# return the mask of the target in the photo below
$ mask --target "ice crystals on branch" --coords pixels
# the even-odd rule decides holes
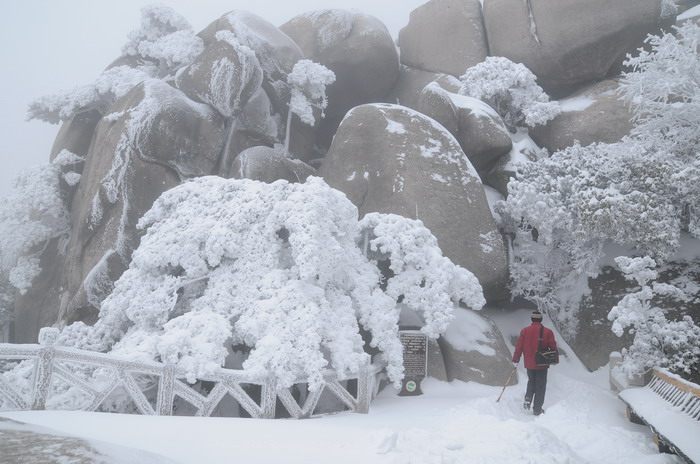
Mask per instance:
[[[390,379],[396,383],[403,377],[402,346],[398,337],[398,296],[403,296],[404,302],[423,311],[427,333],[434,338],[445,330],[456,300],[478,309],[484,304],[480,285],[474,276],[442,256],[433,235],[419,222],[391,215],[375,214],[358,223],[356,207],[341,193],[314,176],[302,184],[279,181],[269,184],[254,181],[204,177],[186,182],[164,193],[138,223],[146,232],[128,270],[119,279],[112,294],[101,304],[99,320],[92,328],[78,322],[64,329],[62,343],[112,353],[129,358],[159,360],[185,367],[191,382],[225,363],[228,344],[244,344],[250,349],[242,368],[259,375],[273,374],[285,387],[305,378],[313,390],[321,387],[323,368],[332,368],[342,376],[359,371],[369,360],[361,333],[366,332],[386,363]],[[365,246],[390,259],[393,273],[384,292],[376,256],[365,257]]]

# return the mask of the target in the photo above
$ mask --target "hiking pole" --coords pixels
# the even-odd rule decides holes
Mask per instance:
[[[510,374],[504,385],[503,389],[502,389],[501,393],[496,401],[497,402],[499,402],[504,392],[514,373],[516,372],[517,366],[514,366],[513,369]]]

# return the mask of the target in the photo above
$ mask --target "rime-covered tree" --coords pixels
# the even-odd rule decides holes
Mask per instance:
[[[511,132],[516,132],[517,127],[533,127],[544,123],[552,119],[560,113],[559,105],[555,102],[550,102],[549,98],[542,88],[537,85],[535,76],[524,64],[515,63],[504,57],[487,57],[484,61],[467,69],[464,75],[460,77],[462,83],[459,94],[479,99],[491,105],[502,118]]]
[[[251,350],[242,367],[252,373],[275,375],[283,385],[291,385],[297,377],[308,378],[312,390],[321,386],[323,369],[329,366],[342,374],[356,372],[369,360],[360,331],[366,331],[385,361],[390,379],[396,383],[403,377],[402,347],[398,337],[398,297],[403,295],[403,303],[418,310],[425,320],[423,331],[433,338],[446,330],[456,300],[478,310],[485,302],[477,278],[442,256],[435,238],[420,222],[393,215],[373,214],[359,222],[357,208],[342,194],[315,177],[300,185],[283,181],[267,184],[256,181],[203,177],[185,183],[164,193],[138,224],[148,228],[128,270],[119,279],[112,294],[102,303],[98,322],[91,328],[79,322],[66,328],[61,336],[64,343],[138,359],[153,359],[183,366],[192,382],[224,363],[230,343],[247,345]],[[372,252],[390,260],[394,274],[383,291],[381,273]]]
[[[700,140],[698,136],[700,84],[700,63],[697,45],[700,41],[700,27],[686,22],[674,35],[647,38],[651,48],[625,62],[634,69],[625,75],[621,87],[622,96],[632,105],[636,124],[630,136],[615,144],[594,144],[584,147],[576,145],[524,166],[508,187],[510,196],[498,208],[507,228],[514,236],[514,258],[511,269],[514,293],[529,297],[557,313],[565,309],[575,311],[582,291],[573,292],[574,287],[581,287],[582,280],[597,272],[604,245],[610,243],[622,244],[636,248],[636,253],[650,256],[661,263],[677,249],[681,232],[685,230],[700,238],[697,215],[700,202]],[[565,301],[563,295],[571,296],[575,301]]]
[[[654,304],[660,298],[667,300],[683,300],[687,297],[683,291],[672,285],[655,282],[659,274],[654,269],[657,263],[649,256],[635,258],[617,257],[616,261],[627,280],[634,280],[639,286],[638,290],[625,296],[610,312],[608,317],[613,323],[612,330],[617,335],[621,337],[626,329],[635,336],[631,346],[623,351],[624,356],[622,366],[625,371],[632,373],[640,373],[656,366],[663,367],[697,378],[700,374],[700,327],[694,323],[690,316],[686,315],[677,320],[668,320],[666,316],[668,310]]]

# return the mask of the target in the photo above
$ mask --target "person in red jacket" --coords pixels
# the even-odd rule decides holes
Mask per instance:
[[[544,401],[546,389],[548,366],[537,365],[535,359],[535,354],[538,350],[540,334],[540,329],[543,328],[541,350],[558,350],[553,332],[549,329],[542,326],[542,313],[535,311],[531,315],[532,325],[521,329],[512,360],[515,368],[519,362],[521,355],[524,355],[524,363],[528,376],[528,380],[524,403],[524,408],[529,410],[532,403],[533,409],[533,414],[539,415],[545,412],[542,408]]]

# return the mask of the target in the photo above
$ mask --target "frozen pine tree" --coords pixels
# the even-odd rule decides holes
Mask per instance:
[[[543,124],[552,119],[560,113],[559,105],[555,102],[550,102],[549,98],[542,88],[537,85],[535,76],[524,64],[515,63],[504,57],[487,57],[484,61],[466,70],[465,74],[460,77],[462,83],[459,94],[468,96],[482,100],[492,106],[502,118],[511,132],[515,132],[517,127],[527,126],[532,127]]]
[[[112,293],[102,304],[98,321],[92,328],[78,322],[63,330],[62,343],[138,359],[151,359],[179,365],[187,370],[190,382],[224,364],[230,344],[245,344],[250,350],[242,368],[259,375],[274,374],[283,385],[291,385],[299,378],[307,378],[313,390],[322,384],[322,370],[329,366],[341,374],[357,372],[369,359],[361,333],[368,333],[371,345],[381,353],[391,380],[397,382],[403,377],[402,347],[398,337],[398,295],[421,311],[426,321],[425,332],[434,337],[444,332],[456,300],[478,310],[484,303],[479,283],[470,272],[456,266],[441,255],[435,239],[420,222],[390,215],[374,215],[359,223],[357,208],[341,193],[329,187],[319,178],[310,178],[304,185],[279,181],[268,185],[257,181],[202,177],[185,183],[164,193],[138,223],[146,232],[128,270],[118,280]],[[369,250],[390,259],[394,273],[384,291],[377,259]]]

